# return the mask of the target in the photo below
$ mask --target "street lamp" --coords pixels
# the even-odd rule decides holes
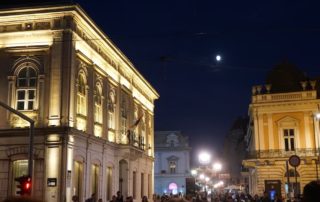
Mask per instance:
[[[200,152],[198,157],[199,159],[200,164],[205,165],[209,164],[211,160],[211,156],[208,152],[204,151],[203,151],[201,152]]]
[[[197,170],[193,169],[192,171],[191,169],[191,175],[195,177],[197,174]]]
[[[214,171],[218,172],[222,170],[222,164],[218,162],[217,162],[213,164],[213,167]]]

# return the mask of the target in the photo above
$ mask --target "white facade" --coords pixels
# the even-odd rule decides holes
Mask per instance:
[[[155,193],[160,195],[164,194],[177,194],[180,192],[185,195],[186,192],[186,178],[190,176],[190,153],[191,149],[188,143],[188,138],[184,136],[178,131],[155,131],[155,170],[154,168],[155,175]]]
[[[140,201],[143,195],[151,197],[153,193],[154,127],[153,119],[154,102],[159,96],[128,59],[94,23],[78,5],[70,4],[1,10],[0,21],[0,101],[21,112],[35,121],[35,134],[33,155],[32,196],[38,199],[51,202],[71,201],[72,195],[78,195],[82,202],[94,193],[105,201],[109,200],[119,189],[125,196],[133,196],[135,201]],[[0,107],[0,178],[0,202],[7,197],[16,195],[17,190],[14,178],[27,174],[29,137],[28,122]]]

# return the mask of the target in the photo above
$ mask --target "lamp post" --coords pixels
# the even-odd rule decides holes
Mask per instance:
[[[211,155],[210,153],[206,151],[201,151],[203,152],[200,152],[198,157],[200,165],[201,165],[204,170],[205,173],[212,173],[210,172],[211,168],[209,168],[209,167],[211,160]],[[200,180],[201,178],[203,182],[204,180],[204,197],[207,198],[207,184],[210,179],[210,178],[205,176],[200,175]]]

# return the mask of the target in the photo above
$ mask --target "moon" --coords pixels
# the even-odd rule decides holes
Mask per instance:
[[[216,55],[216,61],[219,61],[217,62],[221,61],[222,57],[220,55]]]

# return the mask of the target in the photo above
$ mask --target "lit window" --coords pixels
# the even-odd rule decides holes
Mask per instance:
[[[173,173],[171,174],[176,173],[176,162],[174,161],[170,161],[169,164],[170,173]]]
[[[37,75],[36,71],[32,67],[26,66],[25,68],[21,69],[18,75],[17,80],[16,87],[17,85],[16,96],[16,109],[19,110],[34,110],[35,108],[36,96],[37,90],[36,92],[37,80]]]
[[[168,188],[171,193],[173,194],[177,194],[178,192],[178,185],[175,183],[170,183]]]
[[[285,151],[294,151],[295,149],[295,144],[294,133],[294,129],[284,129],[283,132],[284,137],[284,141]]]
[[[78,80],[77,97],[77,113],[82,115],[86,116],[86,84],[85,79],[83,74],[79,74]]]
[[[108,115],[108,125],[110,129],[115,129],[114,119],[114,115],[112,111],[111,113],[109,110]]]
[[[14,181],[15,178],[23,176],[28,174],[28,160],[18,160],[13,162],[13,176],[12,181],[14,182],[10,184],[12,184],[13,195],[18,195],[15,193],[19,190],[17,188],[18,182]]]
[[[91,166],[91,194],[89,195],[92,195],[94,193],[98,195],[99,179],[99,167],[100,166],[92,164],[94,165]]]
[[[122,135],[126,135],[127,127],[127,119],[123,117],[121,119],[121,131]]]
[[[114,130],[115,128],[115,120],[114,116],[115,106],[115,92],[112,90],[111,89],[108,95],[108,126],[109,128]]]
[[[82,198],[83,190],[83,163],[81,162],[75,161],[74,163],[73,178],[72,182],[73,186],[74,194],[78,196],[80,198]]]
[[[101,86],[99,85],[96,86],[95,104],[95,122],[100,123],[102,123],[102,101],[101,90]]]

